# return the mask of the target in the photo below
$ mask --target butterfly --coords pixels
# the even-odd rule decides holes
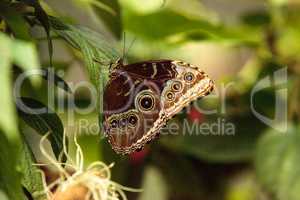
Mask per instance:
[[[178,113],[185,107],[198,98],[206,96],[213,91],[214,86],[213,82],[206,73],[196,66],[181,61],[173,60],[154,60],[125,65],[121,59],[111,66],[110,75],[109,79],[105,87],[103,99],[104,120],[103,125],[105,134],[108,138],[113,150],[117,153],[126,154],[141,150],[145,145],[157,137],[161,128],[165,126],[168,120]]]

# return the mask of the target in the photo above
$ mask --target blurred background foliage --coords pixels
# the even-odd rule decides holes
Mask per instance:
[[[142,193],[128,193],[128,199],[149,200],[181,199],[268,200],[300,200],[300,156],[299,97],[300,78],[300,2],[296,0],[164,0],[42,0],[1,0],[0,5],[0,78],[1,85],[0,115],[0,199],[45,199],[37,193],[41,190],[41,177],[33,163],[38,162],[46,162],[39,149],[38,144],[40,137],[50,131],[49,148],[58,159],[62,146],[62,136],[64,131],[71,137],[76,133],[84,151],[86,164],[99,160],[109,163],[114,162],[113,180],[130,187],[144,188]],[[99,114],[102,106],[101,95],[108,76],[108,64],[123,56],[124,42],[127,63],[146,60],[167,58],[186,61],[200,66],[215,80],[217,87],[215,94],[196,102],[174,118],[168,123],[178,125],[180,132],[176,135],[162,135],[160,139],[149,145],[143,151],[127,156],[117,156],[102,136],[99,127]],[[250,109],[251,90],[256,83],[267,76],[273,76],[274,71],[287,68],[289,81],[283,86],[288,89],[288,98],[283,100],[288,102],[288,128],[285,134],[280,133],[260,121]],[[35,76],[22,86],[22,97],[26,104],[35,108],[44,108],[57,111],[49,115],[27,114],[16,109],[12,89],[15,80],[22,71],[39,68],[44,72],[41,76]],[[204,122],[215,123],[220,119],[235,124],[235,135],[195,135],[191,129],[190,135],[182,135],[184,118],[197,128]],[[275,115],[275,96],[277,87],[272,86],[257,93],[254,98],[255,110],[271,118]],[[79,88],[75,92],[73,86],[77,83],[88,80],[97,87],[97,108],[88,114],[79,114],[74,107],[86,108],[93,100],[89,91]],[[62,110],[56,109],[58,102],[47,103],[47,93],[52,88],[60,101],[64,102],[69,106]],[[55,85],[47,85],[48,75],[53,72],[46,70],[47,66],[55,70]],[[217,109],[216,114],[204,115],[196,109],[196,104],[203,109]],[[71,140],[69,144],[70,152],[74,152],[74,145]],[[220,93],[225,90],[225,100],[220,98]],[[69,99],[74,100],[76,105],[70,104]],[[82,128],[82,124],[87,124],[90,128]],[[100,60],[102,64],[96,63],[95,59]],[[63,85],[57,83],[64,80]]]

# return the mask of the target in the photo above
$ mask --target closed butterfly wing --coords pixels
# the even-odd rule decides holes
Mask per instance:
[[[114,150],[118,153],[126,154],[141,149],[148,142],[155,138],[161,128],[166,124],[167,120],[179,112],[192,101],[208,94],[213,90],[213,82],[209,79],[205,73],[196,67],[180,61],[164,60],[158,61],[150,61],[121,66],[113,70],[111,73],[110,79],[104,91],[104,122],[105,132]]]

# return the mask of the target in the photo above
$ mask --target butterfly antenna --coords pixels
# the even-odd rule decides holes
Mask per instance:
[[[124,61],[125,57],[126,52],[125,54],[126,42],[126,34],[127,33],[123,32],[123,51],[122,55],[123,53],[122,58]]]
[[[137,38],[135,37],[131,42],[126,52],[125,51],[125,56],[127,56],[130,50]]]

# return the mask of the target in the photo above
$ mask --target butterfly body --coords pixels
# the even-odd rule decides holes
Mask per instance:
[[[110,79],[107,84],[104,93],[104,125],[105,133],[114,150],[118,153],[127,154],[138,150],[155,138],[161,129],[171,117],[175,115],[191,102],[196,99],[208,95],[213,89],[213,83],[204,72],[197,67],[180,61],[168,60],[158,60],[156,61],[149,61],[125,65],[120,62],[111,70]]]

